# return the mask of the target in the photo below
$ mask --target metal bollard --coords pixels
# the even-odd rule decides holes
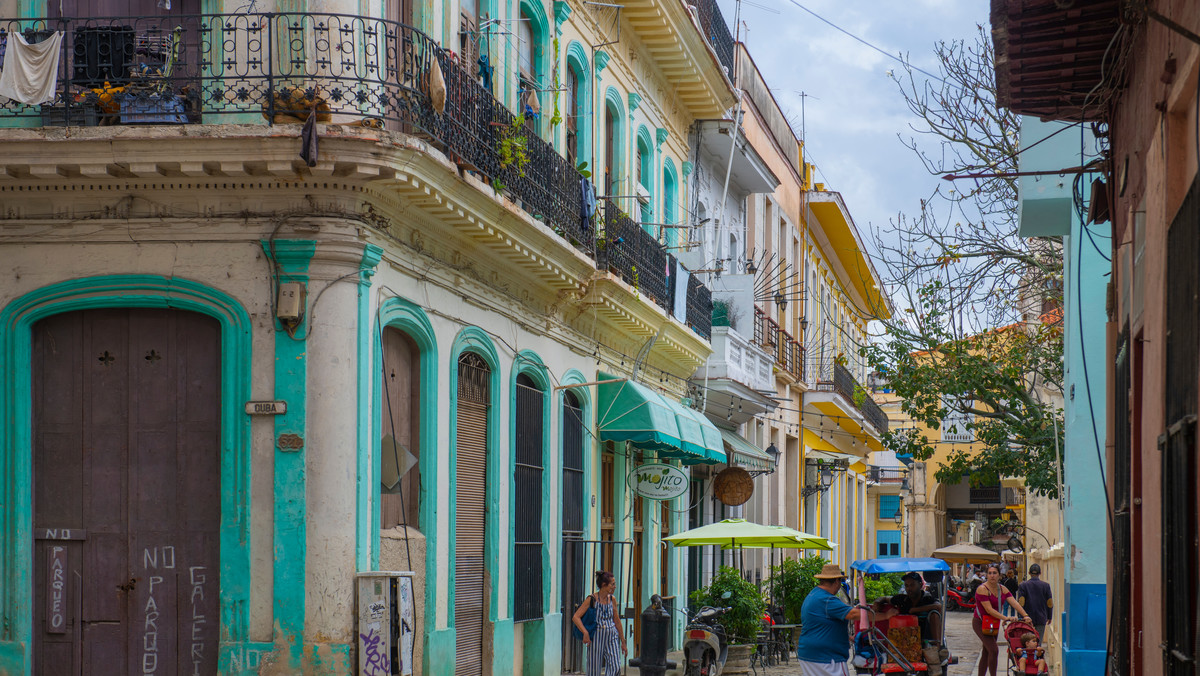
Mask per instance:
[[[651,605],[641,613],[641,656],[629,660],[629,665],[639,668],[641,676],[664,676],[667,669],[674,669],[678,665],[673,661],[666,659],[669,634],[671,623],[671,615],[663,608],[661,596],[656,594],[651,597]]]

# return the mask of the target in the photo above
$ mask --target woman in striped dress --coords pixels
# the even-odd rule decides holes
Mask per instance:
[[[615,676],[619,673],[623,655],[626,651],[625,640],[616,609],[613,595],[617,586],[612,572],[598,571],[595,576],[597,591],[588,597],[574,613],[572,620],[583,636],[583,644],[588,645],[587,676]],[[595,636],[590,635],[582,622],[582,617],[591,606],[596,608],[596,619]]]

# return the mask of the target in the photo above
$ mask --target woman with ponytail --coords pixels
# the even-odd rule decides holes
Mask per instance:
[[[587,676],[615,676],[619,673],[626,646],[613,595],[616,588],[615,576],[609,571],[597,571],[595,577],[597,590],[593,595],[589,595],[574,613],[572,621],[588,648],[587,667],[586,672]],[[589,610],[594,610],[594,624],[590,627],[586,625],[584,619]]]

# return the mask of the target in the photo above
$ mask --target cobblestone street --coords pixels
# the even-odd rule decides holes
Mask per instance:
[[[972,630],[971,623],[972,614],[968,612],[951,612],[947,621],[947,642],[953,654],[959,658],[958,664],[950,666],[945,676],[970,676],[975,674],[980,653],[979,641]],[[760,676],[800,676],[799,668],[793,658],[789,663],[757,668],[756,674]],[[682,663],[682,654],[677,652],[670,656],[678,663]],[[1002,670],[1006,667],[1003,652],[998,667]],[[628,668],[627,675],[632,676],[639,672],[636,668]],[[670,675],[682,674],[682,668],[667,672]],[[1005,643],[1001,642],[1001,648],[1006,649]]]

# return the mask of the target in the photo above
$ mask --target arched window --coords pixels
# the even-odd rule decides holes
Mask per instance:
[[[540,1],[523,0],[520,4],[516,29],[518,58],[518,112],[527,114],[527,126],[538,134],[543,127],[541,122],[542,102],[541,89],[547,86],[545,76],[548,69],[547,56],[550,51],[550,30],[544,8]]]
[[[587,52],[579,41],[571,41],[566,50],[565,106],[562,113],[565,117],[566,139],[566,150],[568,159],[577,167],[584,163],[588,163],[586,169],[593,174],[593,181],[598,182],[599,178],[597,171],[593,166],[591,124],[591,95],[592,91]]]
[[[640,219],[644,229],[653,234],[656,229],[654,225],[654,182],[655,173],[653,169],[654,153],[648,130],[643,126],[638,129],[636,168],[636,183],[639,187],[638,192]]]
[[[679,238],[677,226],[679,217],[678,203],[679,199],[678,183],[672,158],[665,158],[663,165],[663,220],[665,232],[664,240],[668,247],[677,247]]]
[[[608,87],[605,98],[605,116],[604,195],[628,194],[620,192],[623,184],[622,175],[622,148],[626,142],[623,135],[624,119],[624,113],[619,92],[613,87]]]
[[[574,68],[569,65],[567,69],[564,95],[566,116],[565,124],[566,130],[566,153],[568,161],[575,167],[579,162],[578,153],[578,126],[577,122],[578,116],[577,105],[578,101],[579,77]]]

